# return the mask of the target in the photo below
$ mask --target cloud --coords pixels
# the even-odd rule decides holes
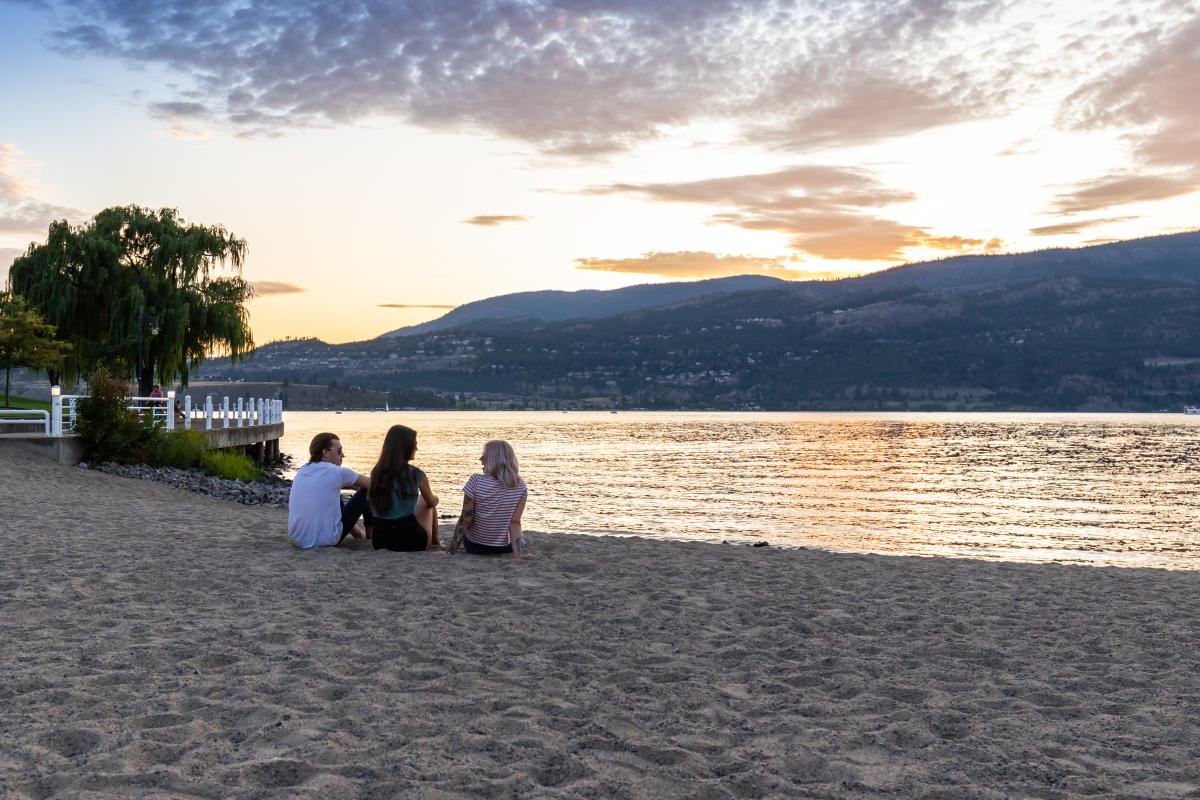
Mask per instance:
[[[216,131],[212,125],[214,118],[212,111],[205,104],[194,102],[179,101],[173,102],[152,103],[149,108],[152,115],[169,123],[164,132],[177,139],[186,140],[207,139],[215,135]]]
[[[881,206],[915,199],[915,194],[888,189],[869,172],[860,168],[817,165],[808,165],[785,168],[774,172],[739,175],[685,182],[640,184],[620,183],[586,189],[584,193],[593,195],[634,194],[659,202],[703,203],[713,205],[753,205],[781,210],[804,207],[827,208],[843,205],[866,206]]]
[[[421,304],[402,304],[385,303],[377,305],[380,308],[403,309],[419,309],[442,310],[448,310],[458,307],[453,305]]]
[[[1131,53],[1113,60],[1118,66],[1082,85],[1062,101],[1058,116],[1060,126],[1078,132],[1109,129],[1122,132],[1138,165],[1134,170],[1111,173],[1085,181],[1057,197],[1051,211],[1062,214],[1091,211],[1132,203],[1166,199],[1200,191],[1200,104],[1196,100],[1200,87],[1200,15],[1193,12],[1187,24],[1164,26],[1155,32],[1126,37]]]
[[[765,258],[743,255],[718,255],[710,252],[694,251],[677,252],[650,252],[636,258],[611,259],[607,258],[575,258],[576,269],[632,274],[646,274],[681,279],[726,277],[751,274],[769,275],[788,280],[828,277],[826,273],[808,272],[787,267],[783,258]],[[836,277],[843,277],[843,273],[838,273]]]
[[[519,215],[481,215],[460,221],[466,224],[484,227],[495,227],[509,223],[530,221],[530,217]]]
[[[1085,230],[1096,227],[1138,219],[1136,215],[1098,219],[1082,220],[1032,228],[1029,233],[1034,236],[1050,236],[1072,234],[1078,234]]]
[[[780,3],[775,0],[701,0],[648,3],[643,0],[443,0],[437,3],[299,0],[223,1],[162,0],[152,7],[123,0],[48,0],[57,27],[51,40],[64,52],[163,66],[192,80],[175,98],[154,103],[155,113],[209,114],[243,135],[267,135],[298,126],[320,126],[388,116],[436,129],[475,130],[527,142],[546,154],[580,158],[613,153],[690,123],[715,119],[735,122],[752,141],[789,150],[876,141],[991,114],[1039,88],[1045,70],[1069,60],[1071,54],[1035,52],[1042,32],[1009,17],[1023,13],[1023,4],[951,0],[841,0],[836,3]],[[1047,28],[1073,30],[1096,15],[1084,9],[1044,21]]]
[[[909,84],[862,74],[855,79],[848,74],[837,95],[820,104],[808,107],[788,120],[750,128],[747,140],[780,149],[796,151],[825,146],[841,146],[870,143],[920,132],[933,128],[995,113],[996,97],[974,96],[963,92],[961,87],[943,86],[932,80]]]
[[[279,295],[299,293],[305,293],[307,289],[290,283],[278,281],[263,280],[250,282],[254,297],[258,298]]]
[[[1157,166],[1193,166],[1200,161],[1200,103],[1196,102],[1200,69],[1200,15],[1193,14],[1189,23],[1179,27],[1158,31],[1151,43],[1134,49],[1134,58],[1120,59],[1118,67],[1082,85],[1064,100],[1059,113],[1060,123],[1072,129],[1085,131],[1103,127],[1136,129],[1132,137],[1136,152],[1146,164]]]
[[[709,218],[713,224],[725,224],[749,230],[778,232],[791,235],[789,247],[819,258],[888,261],[902,260],[909,248],[925,248],[957,252],[985,246],[984,239],[934,235],[924,226],[907,225],[877,215],[876,209],[913,200],[916,195],[884,185],[869,171],[857,168],[823,165],[793,166],[774,172],[721,177],[688,182],[639,184],[623,183],[591,187],[583,191],[591,195],[630,194],[655,202],[696,203],[720,208]]]
[[[1189,194],[1200,188],[1200,168],[1190,171],[1169,175],[1158,174],[1112,173],[1090,180],[1078,183],[1068,191],[1057,195],[1049,210],[1058,215],[1086,213],[1131,203],[1164,200]]]
[[[166,119],[209,119],[213,116],[208,107],[203,104],[194,102],[164,102],[160,103],[152,103],[149,108],[154,115]]]
[[[89,215],[80,210],[48,203],[39,199],[36,183],[25,175],[34,167],[28,160],[21,158],[21,152],[13,145],[0,141],[0,234],[45,235],[51,222],[58,219],[66,219],[74,224],[85,221]]]

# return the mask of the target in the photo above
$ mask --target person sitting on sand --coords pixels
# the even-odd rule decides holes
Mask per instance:
[[[369,478],[342,466],[344,452],[336,433],[318,433],[309,445],[310,461],[300,468],[293,479],[289,500],[288,533],[292,542],[302,548],[339,545],[348,533],[356,539],[368,539],[367,531],[358,523],[361,516],[368,527],[372,525],[368,503]],[[342,488],[359,488],[348,502],[342,503],[340,493]]]
[[[463,507],[449,550],[452,555],[461,544],[469,553],[480,554],[514,553],[517,558],[530,558],[530,554],[523,552],[521,518],[527,498],[526,486],[519,473],[519,466],[513,449],[507,441],[494,440],[486,443],[480,459],[484,472],[473,474],[464,487]]]
[[[440,546],[437,530],[436,507],[439,499],[431,491],[428,479],[424,472],[410,463],[417,449],[416,431],[403,425],[394,425],[387,431],[379,458],[370,475],[371,488],[368,494],[373,521],[372,540],[375,549],[386,549],[396,551],[423,551],[432,546]]]

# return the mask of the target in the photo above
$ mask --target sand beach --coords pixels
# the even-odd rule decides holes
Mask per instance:
[[[360,546],[301,552],[287,543],[284,510],[237,505],[151,483],[89,471],[10,449],[0,467],[0,798],[507,798],[1200,798],[1200,573],[861,555],[529,531],[536,562],[377,552]]]

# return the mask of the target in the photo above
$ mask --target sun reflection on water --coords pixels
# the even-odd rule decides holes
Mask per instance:
[[[532,494],[525,519],[530,530],[600,533],[627,532],[666,538],[743,541],[901,554],[1200,569],[1200,506],[1195,497],[1198,422],[1178,415],[832,414],[462,412],[288,412],[283,449],[303,462],[310,436],[324,429],[341,434],[347,466],[368,473],[388,425],[400,423],[416,428],[419,438],[418,464],[429,474],[434,491],[443,497],[442,514],[457,512],[465,479],[477,469],[482,444],[490,438],[507,438],[515,447]]]

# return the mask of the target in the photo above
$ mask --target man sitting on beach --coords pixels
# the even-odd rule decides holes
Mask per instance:
[[[310,461],[301,467],[293,480],[289,501],[288,533],[292,542],[302,548],[338,545],[348,533],[356,539],[367,539],[366,529],[358,523],[361,516],[368,526],[371,520],[368,502],[369,477],[341,466],[344,454],[339,438],[333,433],[318,433],[309,445]],[[342,488],[359,488],[349,501],[342,505],[340,493]]]

